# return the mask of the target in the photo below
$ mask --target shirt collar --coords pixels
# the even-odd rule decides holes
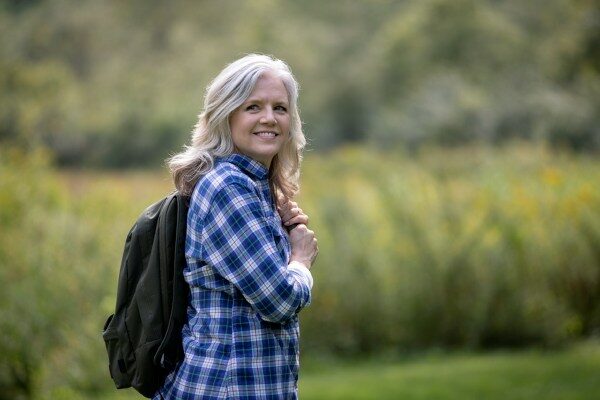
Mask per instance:
[[[219,162],[228,162],[237,166],[243,171],[252,177],[261,180],[268,179],[269,170],[264,165],[257,161],[245,155],[234,153],[224,157],[217,158]]]

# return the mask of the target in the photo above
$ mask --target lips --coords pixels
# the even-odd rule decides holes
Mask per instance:
[[[259,131],[261,132],[257,132],[253,133],[254,135],[265,138],[273,138],[279,135],[278,133],[270,131]]]

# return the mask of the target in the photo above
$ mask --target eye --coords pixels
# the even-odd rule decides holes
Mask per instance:
[[[282,105],[279,105],[275,107],[275,110],[283,112],[287,112],[287,108],[286,107]]]
[[[256,104],[252,104],[248,105],[245,109],[247,111],[255,111],[259,109],[258,105]]]

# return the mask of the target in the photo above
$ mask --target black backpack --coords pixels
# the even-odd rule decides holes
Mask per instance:
[[[132,387],[145,396],[150,398],[163,383],[166,376],[183,357],[181,330],[186,318],[189,288],[183,277],[185,262],[184,250],[186,233],[187,211],[189,207],[189,197],[173,193],[147,208],[132,227],[126,239],[119,275],[115,313],[107,318],[102,335],[108,352],[110,374],[118,389]]]

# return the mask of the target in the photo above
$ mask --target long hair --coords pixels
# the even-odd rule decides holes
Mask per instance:
[[[226,66],[207,87],[204,102],[204,107],[191,134],[191,145],[186,145],[183,151],[169,158],[167,164],[171,172],[175,186],[180,193],[190,195],[199,179],[214,167],[214,158],[233,154],[234,148],[229,122],[229,116],[246,101],[254,89],[258,79],[265,71],[271,71],[282,80],[288,94],[290,122],[290,131],[287,139],[278,154],[274,156],[269,169],[269,181],[274,197],[280,201],[293,198],[299,190],[299,173],[303,150],[306,142],[302,127],[297,104],[298,96],[298,85],[287,64],[281,60],[260,54],[249,54]]]

